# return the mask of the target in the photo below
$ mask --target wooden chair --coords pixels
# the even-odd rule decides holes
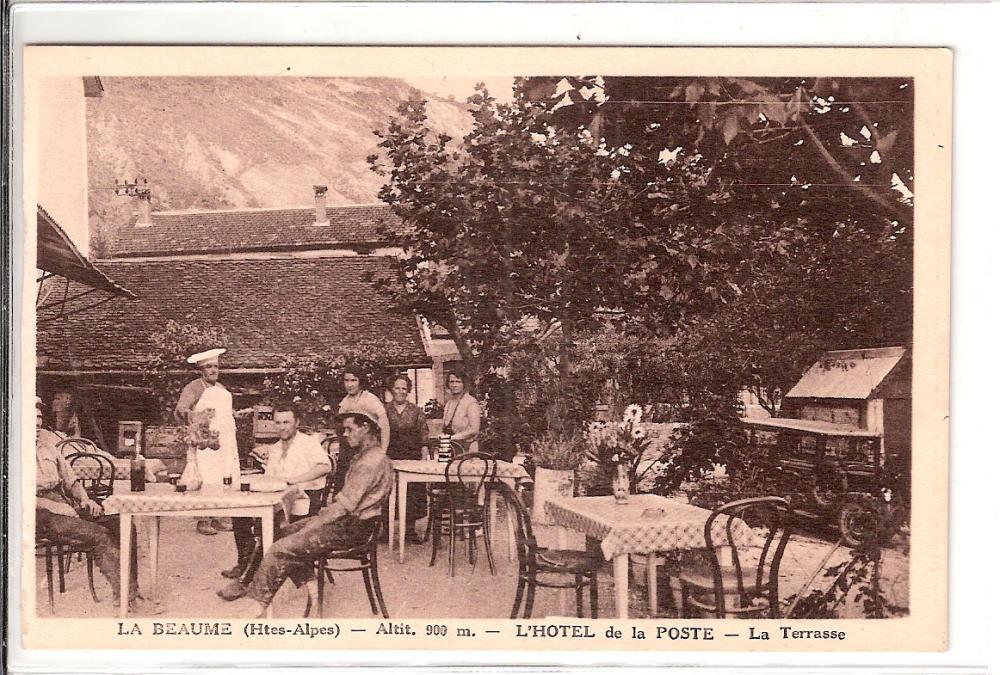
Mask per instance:
[[[791,533],[788,523],[789,506],[786,500],[778,497],[759,497],[739,500],[721,506],[711,513],[704,526],[705,547],[701,552],[706,565],[691,564],[677,572],[681,594],[681,610],[684,618],[780,618],[780,601],[778,585],[780,564]],[[757,529],[762,538],[752,546],[742,545],[740,532],[745,526]]]
[[[39,535],[36,539],[35,549],[36,557],[44,558],[50,611],[54,612],[54,572],[58,570],[58,584],[60,594],[65,593],[65,577],[71,566],[73,555],[86,560],[89,589],[94,602],[100,602],[94,583],[94,562],[93,553],[90,548],[56,541]],[[98,448],[93,442],[82,438],[67,438],[56,444],[56,448],[62,453],[67,445],[71,449],[80,449],[65,457],[72,468],[77,469],[80,465],[93,467],[88,473],[88,477],[79,479],[89,497],[99,504],[112,494],[115,468],[113,463],[106,456],[90,451]]]
[[[524,602],[523,618],[531,618],[536,588],[575,589],[577,604],[577,616],[583,618],[583,590],[588,587],[591,618],[598,618],[598,593],[597,576],[601,562],[595,551],[562,550],[540,547],[534,537],[530,517],[518,494],[507,483],[497,482],[490,489],[501,496],[508,518],[514,518],[518,566],[517,588],[510,618],[516,619],[521,610],[522,598]],[[573,577],[562,582],[559,577]]]
[[[84,477],[80,477],[81,483],[91,499],[100,504],[113,493],[115,476],[115,464],[104,455],[91,452],[78,451],[65,456],[71,467],[79,473],[84,473],[77,470],[84,466],[89,468]],[[82,439],[67,439],[71,441],[77,441]],[[58,445],[68,442],[64,441]]]
[[[36,558],[44,558],[46,571],[48,601],[50,612],[54,613],[55,609],[54,596],[54,571],[58,569],[58,582],[60,594],[65,593],[65,576],[69,567],[70,560],[73,554],[81,554],[86,556],[88,584],[91,595],[95,603],[99,603],[100,599],[96,592],[94,581],[94,561],[92,552],[89,548],[77,547],[52,540],[42,535],[36,535],[35,550]]]
[[[497,461],[493,455],[478,452],[462,454],[451,459],[445,467],[445,489],[443,494],[434,496],[431,517],[432,552],[430,566],[435,565],[445,514],[448,518],[449,560],[449,574],[454,577],[456,540],[461,535],[467,540],[469,564],[475,566],[477,549],[476,542],[477,533],[481,532],[491,574],[496,574],[489,536],[489,526],[487,514],[489,499],[486,490],[496,483]],[[481,504],[479,499],[485,495]]]
[[[315,562],[317,580],[318,602],[317,610],[319,619],[323,617],[325,588],[326,582],[334,584],[334,574],[346,572],[361,571],[372,614],[381,614],[383,618],[390,619],[382,592],[378,572],[378,543],[382,528],[383,517],[388,508],[388,497],[382,503],[382,515],[363,522],[369,531],[364,543],[348,548],[331,551]],[[309,596],[304,613],[305,618],[309,616],[312,602]],[[352,566],[342,567],[337,565],[337,561],[345,561]]]
[[[325,438],[321,445],[326,452],[331,462],[331,469],[326,478],[321,498],[321,506],[328,505],[333,497],[334,482],[337,474],[338,460],[338,453],[332,452],[332,446],[337,440],[335,436]]]

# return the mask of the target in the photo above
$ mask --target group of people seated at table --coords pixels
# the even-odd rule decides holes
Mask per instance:
[[[314,562],[333,550],[355,546],[367,540],[382,514],[394,478],[390,459],[427,459],[430,438],[423,411],[408,399],[413,384],[406,375],[397,375],[391,382],[392,399],[387,405],[366,389],[362,369],[348,365],[342,375],[346,393],[337,409],[339,455],[335,464],[315,436],[300,432],[301,415],[293,404],[278,404],[273,411],[279,438],[273,445],[256,447],[252,452],[264,466],[265,476],[298,487],[309,497],[309,514],[277,530],[274,544],[262,556],[258,519],[234,518],[232,523],[237,555],[236,564],[221,574],[232,581],[218,591],[219,597],[244,604],[236,610],[240,615],[261,616],[286,578],[298,585],[307,584],[311,597],[316,591],[312,581]],[[91,499],[62,454],[44,432],[40,408],[38,413],[36,533],[52,541],[82,543],[92,550],[96,563],[118,598],[119,572],[117,518],[104,516],[102,508]],[[217,348],[188,358],[202,373],[181,392],[174,418],[185,423],[193,412],[210,408],[216,411],[210,424],[221,434],[218,451],[199,451],[199,466],[206,486],[219,482],[235,461],[235,429],[231,395],[219,382],[219,358],[226,350]],[[467,381],[463,373],[449,373],[447,384],[450,396],[444,408],[444,432],[461,451],[476,451],[480,425],[480,407],[467,390]],[[426,508],[426,493],[413,489],[409,501],[405,537],[412,542],[420,542],[414,525]],[[132,607],[143,613],[159,613],[161,606],[139,599],[134,578],[129,591]],[[201,522],[198,531],[213,534],[221,529],[217,524]],[[329,480],[332,498],[327,505],[321,502]]]

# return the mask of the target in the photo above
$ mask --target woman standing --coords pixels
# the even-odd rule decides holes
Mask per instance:
[[[363,369],[356,365],[349,364],[343,370],[343,383],[345,395],[338,405],[338,416],[353,412],[363,413],[376,420],[380,429],[382,450],[388,451],[391,433],[384,405],[379,397],[367,390],[366,376]],[[338,431],[339,451],[333,484],[334,494],[338,493],[343,485],[350,462],[354,454],[343,435],[343,431]]]
[[[391,385],[392,402],[386,408],[390,429],[390,440],[387,454],[392,459],[425,459],[429,456],[428,445],[429,431],[423,412],[418,406],[408,400],[413,385],[409,377],[402,374],[394,378]],[[407,493],[407,512],[405,538],[408,543],[422,543],[415,529],[416,521],[426,512],[426,492],[421,484],[412,484]]]
[[[479,448],[478,440],[481,423],[481,409],[478,402],[468,391],[468,378],[464,371],[455,371],[447,375],[447,387],[450,397],[444,408],[444,421],[443,434],[450,436],[453,444],[460,446],[460,452],[477,452]]]

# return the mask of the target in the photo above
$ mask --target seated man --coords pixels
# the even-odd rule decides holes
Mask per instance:
[[[336,495],[331,505],[321,509],[318,515],[297,522],[279,531],[274,544],[266,553],[260,566],[247,588],[246,605],[237,608],[237,616],[261,616],[287,577],[299,587],[313,578],[314,563],[331,551],[356,546],[365,542],[380,519],[382,507],[391,489],[393,474],[391,463],[381,447],[379,421],[363,412],[341,414],[338,419],[343,425],[345,441],[356,452],[347,471],[343,488]],[[310,584],[310,595],[315,592]]]
[[[299,432],[300,412],[291,404],[280,404],[274,408],[274,419],[279,435],[279,442],[258,448],[253,451],[265,464],[265,476],[301,487],[310,499],[309,515],[315,515],[319,510],[327,475],[332,469],[331,460],[317,439],[310,435]],[[239,597],[245,593],[245,586],[253,576],[260,562],[261,554],[259,543],[259,520],[255,518],[233,518],[233,529],[238,559],[235,567],[222,572],[222,576],[235,580],[217,593],[224,598]]]
[[[119,571],[120,562],[118,546],[117,519],[104,519],[103,524],[95,521],[103,516],[103,508],[91,499],[69,463],[50,441],[51,436],[38,433],[36,439],[36,508],[35,519],[36,537],[46,539],[54,543],[90,551],[100,571],[111,587],[116,603],[120,594]],[[142,613],[157,613],[162,610],[154,603],[145,603],[141,608],[137,604],[137,589],[133,578],[129,593],[131,606]],[[36,433],[43,430],[41,410],[36,409]]]

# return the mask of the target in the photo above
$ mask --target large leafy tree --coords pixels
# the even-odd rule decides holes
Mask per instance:
[[[612,145],[632,144],[668,163],[694,153],[732,193],[727,219],[765,221],[768,233],[782,232],[777,253],[749,242],[745,250],[753,273],[741,281],[738,299],[720,302],[706,312],[684,314],[672,327],[666,376],[672,389],[686,392],[684,454],[670,480],[692,476],[715,461],[738,463],[742,437],[738,432],[737,392],[750,386],[773,415],[777,413],[780,396],[823,349],[910,343],[912,327],[912,276],[913,100],[912,81],[900,79],[798,78],[533,78],[527,86],[531,98],[546,102],[562,125],[586,128]]]
[[[397,299],[450,329],[466,359],[484,379],[506,371],[512,355],[530,352],[532,340],[556,326],[563,345],[553,363],[566,384],[574,373],[573,346],[610,324],[625,338],[667,349],[655,359],[664,365],[644,384],[641,371],[627,377],[648,394],[652,387],[685,392],[692,419],[734,421],[736,392],[750,384],[763,395],[788,387],[822,348],[908,342],[911,319],[912,88],[906,80],[682,78],[585,78],[518,79],[512,104],[500,104],[482,90],[469,101],[475,124],[460,142],[434,133],[420,101],[404,103],[396,120],[380,133],[380,152],[370,162],[387,179],[380,196],[410,224],[399,273],[405,290]],[[726,448],[709,442],[701,460]]]

